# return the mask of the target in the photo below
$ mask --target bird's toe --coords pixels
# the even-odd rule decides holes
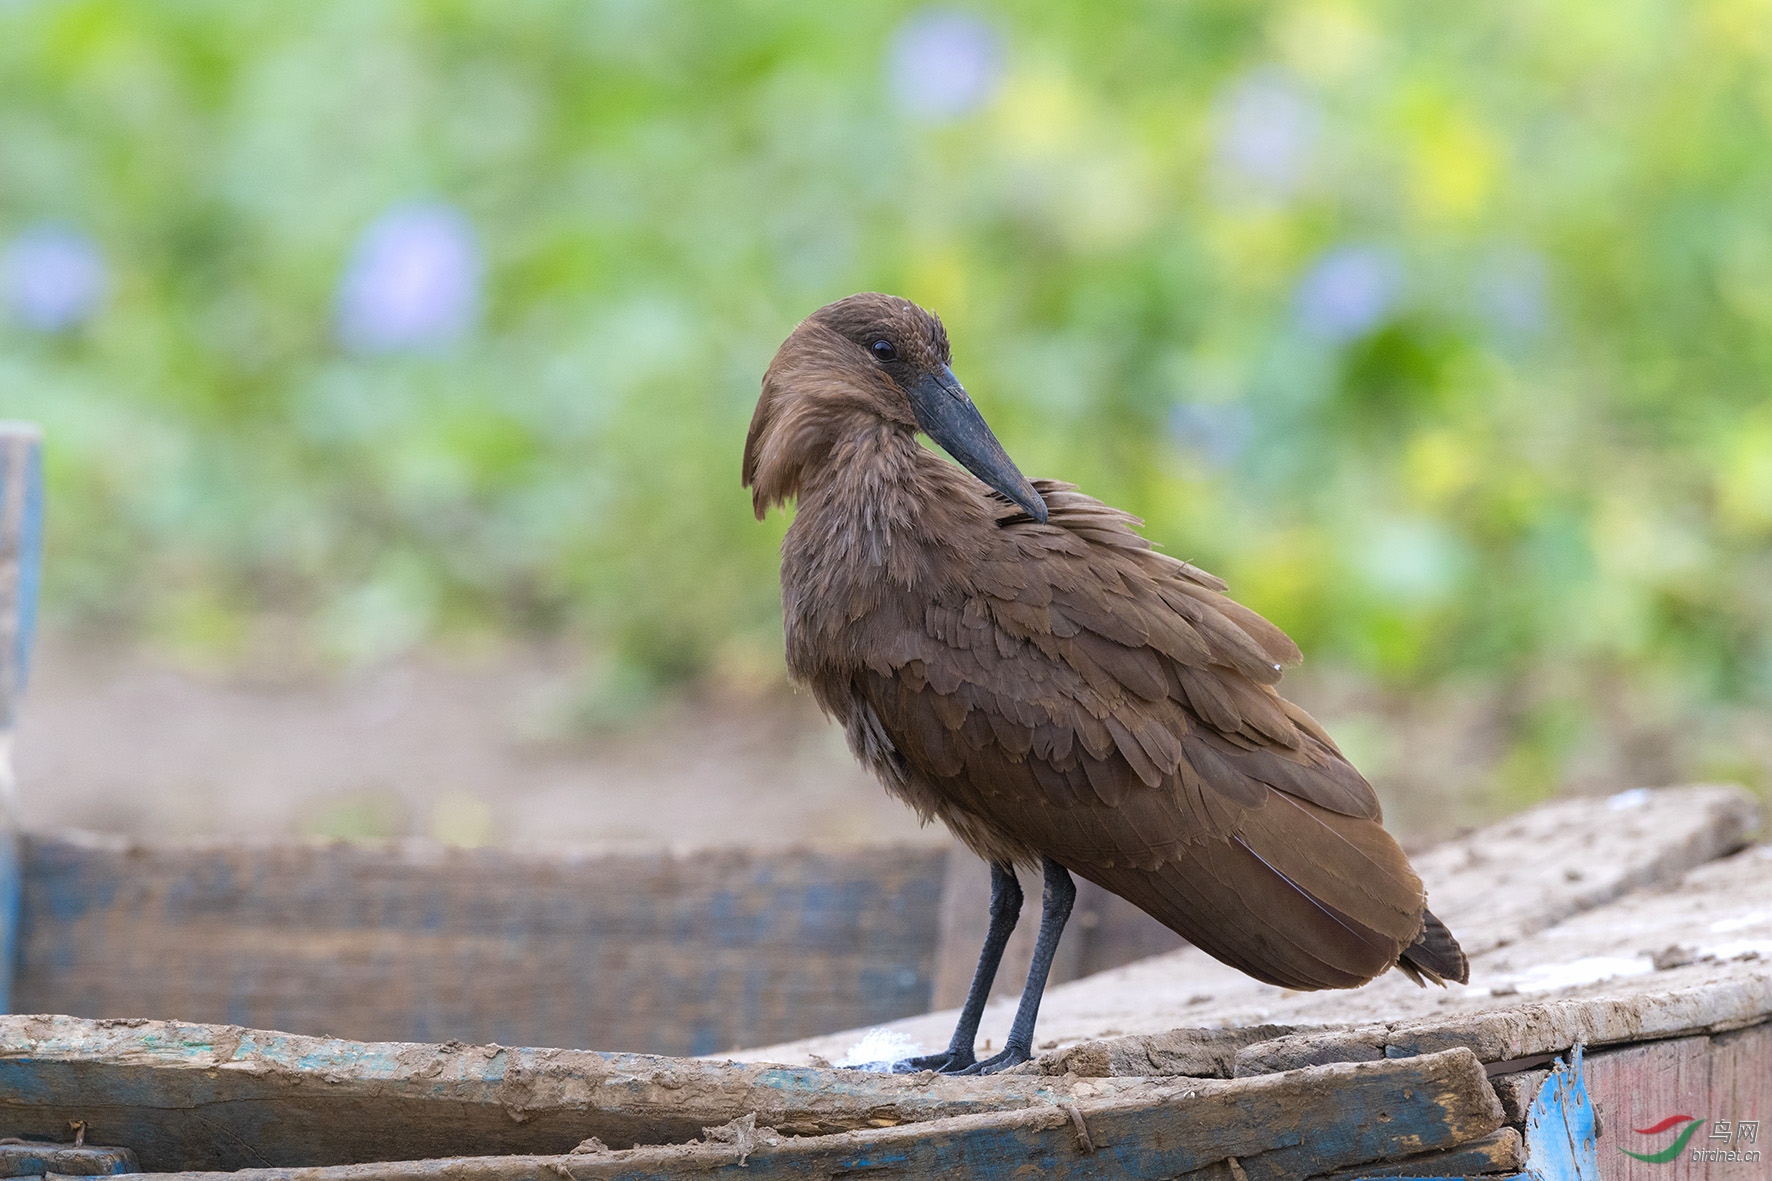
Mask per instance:
[[[964,1073],[966,1069],[974,1064],[975,1058],[970,1054],[951,1050],[899,1060],[892,1065],[892,1073],[912,1073],[928,1070],[946,1074]]]
[[[1029,1049],[1016,1046],[1010,1046],[996,1055],[981,1061],[976,1062],[961,1070],[952,1073],[986,1075],[998,1073],[1031,1060],[1031,1053]]]

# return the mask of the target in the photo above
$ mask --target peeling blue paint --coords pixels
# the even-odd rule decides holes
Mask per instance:
[[[1557,1059],[1551,1075],[1541,1087],[1528,1114],[1526,1136],[1528,1159],[1524,1176],[1532,1181],[1600,1181],[1595,1109],[1585,1086],[1582,1068],[1583,1047],[1577,1043],[1566,1066],[1562,1058]]]

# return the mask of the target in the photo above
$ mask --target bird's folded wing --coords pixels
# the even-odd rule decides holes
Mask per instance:
[[[1347,987],[1385,970],[1422,929],[1421,885],[1394,840],[1382,830],[1377,795],[1312,719],[1273,688],[1298,651],[1280,629],[1225,596],[1222,581],[1157,553],[1131,527],[1135,520],[1061,485],[1043,484],[1053,528],[1005,518],[996,550],[975,564],[975,585],[927,608],[921,623],[879,637],[854,691],[867,700],[904,758],[943,798],[1137,904],[1207,951],[1261,978],[1293,988]]]

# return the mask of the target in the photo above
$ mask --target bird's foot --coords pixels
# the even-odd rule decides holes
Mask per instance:
[[[929,1070],[945,1074],[961,1073],[977,1061],[970,1051],[957,1051],[951,1049],[937,1053],[904,1059],[892,1063],[891,1073],[912,1073]]]
[[[950,1072],[965,1075],[988,1075],[997,1073],[1031,1060],[1031,1048],[1011,1044],[1001,1052],[989,1058],[974,1063],[962,1069]]]

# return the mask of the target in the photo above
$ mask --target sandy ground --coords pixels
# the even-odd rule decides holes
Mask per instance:
[[[75,827],[147,836],[368,837],[431,836],[456,844],[556,844],[630,847],[946,841],[940,829],[924,829],[852,762],[839,732],[782,681],[778,653],[758,654],[744,675],[655,705],[615,726],[587,730],[579,720],[591,669],[570,653],[530,647],[462,654],[429,653],[348,675],[288,671],[274,660],[248,670],[206,671],[146,651],[109,648],[49,634],[41,644],[21,719],[16,755],[24,817],[31,827]],[[1415,848],[1544,798],[1510,788],[1500,758],[1506,699],[1479,691],[1387,696],[1356,678],[1308,666],[1286,677],[1287,694],[1318,716],[1378,789],[1390,829]],[[1772,768],[1772,744],[1762,716],[1743,713],[1709,735],[1696,727],[1622,725],[1565,767],[1564,792],[1587,795],[1696,778],[1731,780],[1699,758],[1698,741]]]
[[[740,843],[754,846],[946,840],[888,797],[851,761],[841,736],[805,698],[780,689],[746,699],[686,699],[667,704],[625,731],[563,737],[552,720],[583,677],[566,660],[530,649],[464,660],[431,655],[340,678],[259,679],[195,672],[143,653],[118,653],[51,640],[41,646],[19,729],[16,757],[24,819],[31,828],[70,827],[151,836],[432,836],[456,844],[529,843],[641,847]]]

